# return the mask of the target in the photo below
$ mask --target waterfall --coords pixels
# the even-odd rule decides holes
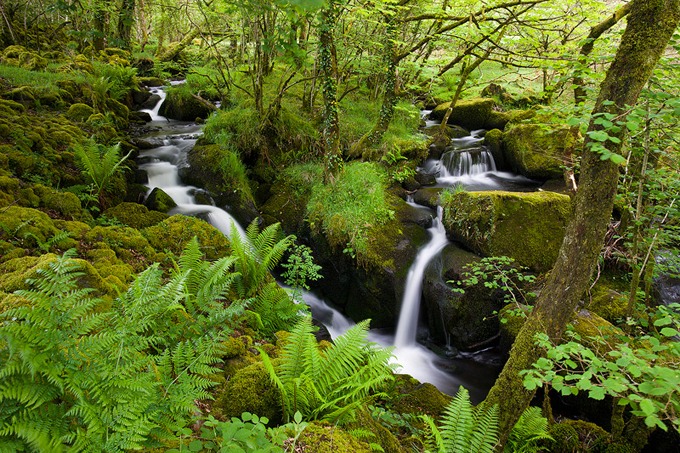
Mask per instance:
[[[425,269],[431,260],[445,247],[448,242],[442,221],[442,207],[437,208],[437,217],[433,222],[432,227],[428,229],[431,236],[430,240],[418,253],[408,272],[394,343],[397,348],[410,346],[416,343],[416,334],[418,322],[423,277]]]
[[[495,162],[491,153],[486,148],[476,148],[478,149],[467,151],[450,151],[445,153],[441,159],[442,166],[440,172],[440,177],[454,177],[474,175],[480,175],[487,172],[496,172],[496,167]]]
[[[147,171],[149,192],[156,187],[161,189],[172,198],[177,205],[170,213],[174,214],[178,213],[203,218],[228,237],[232,234],[232,228],[236,228],[242,238],[246,237],[245,231],[235,219],[226,211],[217,207],[197,204],[193,195],[199,188],[182,184],[179,175],[178,165],[186,161],[186,154],[196,144],[195,128],[191,125],[174,121],[169,121],[157,113],[166,97],[165,91],[160,87],[152,91],[161,98],[157,105],[151,110],[146,110],[151,116],[154,121],[163,121],[162,130],[167,132],[167,138],[163,140],[163,145],[142,152],[138,158],[144,162],[138,168]]]

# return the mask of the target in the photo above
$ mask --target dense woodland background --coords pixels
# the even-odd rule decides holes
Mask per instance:
[[[680,398],[680,253],[680,126],[679,0],[582,1],[259,0],[79,0],[0,0],[0,451],[474,451],[678,451]],[[404,201],[409,194],[429,206],[442,205],[447,235],[466,250],[445,273],[428,321],[434,337],[447,338],[461,351],[492,337],[508,361],[486,400],[473,407],[464,387],[454,396],[394,372],[391,351],[366,341],[369,327],[393,327],[408,266],[426,240],[423,218],[415,218]],[[204,124],[202,135],[188,155],[183,180],[206,190],[206,203],[227,208],[248,230],[226,236],[200,218],[172,215],[173,200],[160,190],[148,196],[139,153],[158,145],[157,128],[145,112],[159,102],[149,89],[167,85],[161,114],[173,120]],[[421,165],[472,129],[487,129],[484,142],[503,169],[533,179],[539,191],[513,194],[433,189]],[[335,340],[321,336],[298,297],[311,286],[329,294],[358,324]],[[423,110],[441,125],[424,129]]]

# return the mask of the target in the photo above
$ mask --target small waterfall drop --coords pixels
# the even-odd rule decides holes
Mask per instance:
[[[197,204],[193,194],[200,190],[193,186],[186,185],[181,182],[178,165],[185,163],[187,153],[193,148],[201,129],[192,123],[186,123],[170,120],[158,114],[161,105],[167,96],[163,88],[154,88],[153,93],[161,97],[158,103],[152,110],[142,110],[149,113],[154,121],[161,122],[161,131],[167,134],[162,141],[162,145],[142,152],[139,157],[140,163],[139,168],[147,172],[149,192],[155,188],[160,188],[173,199],[177,206],[170,211],[171,214],[182,214],[202,218],[229,237],[234,227],[242,237],[246,237],[245,231],[237,221],[227,212],[219,207]]]
[[[430,240],[418,253],[408,272],[394,343],[397,348],[412,346],[416,343],[416,339],[423,278],[425,269],[431,260],[441,252],[448,242],[442,220],[442,208],[438,206],[437,216],[429,230],[431,236]]]

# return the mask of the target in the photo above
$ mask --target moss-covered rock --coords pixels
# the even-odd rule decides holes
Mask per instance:
[[[88,211],[84,210],[81,205],[80,199],[73,193],[69,192],[62,192],[46,186],[39,184],[32,188],[33,193],[40,199],[39,206],[48,212],[54,218],[58,218],[66,220],[75,220],[89,222],[92,218]]]
[[[279,391],[271,381],[269,374],[262,363],[258,362],[239,370],[225,383],[223,388],[218,390],[215,405],[224,417],[239,417],[244,411],[267,417],[274,424],[279,424],[282,420],[281,396]]]
[[[197,218],[180,215],[174,215],[155,225],[144,229],[142,233],[152,247],[159,251],[168,250],[179,256],[191,239],[196,236],[206,258],[211,260],[225,256],[230,250],[228,241],[224,235],[208,223]]]
[[[503,155],[508,168],[529,178],[543,180],[563,178],[563,167],[566,163],[566,155],[574,148],[576,141],[569,127],[556,125],[542,124],[516,124],[506,130],[503,135]]]
[[[156,261],[156,252],[139,230],[127,227],[113,226],[96,226],[86,233],[84,238],[88,248],[109,249],[113,250],[118,258],[124,263],[131,265],[135,272],[140,272],[147,268],[152,262]],[[165,238],[166,243],[171,241],[169,237]],[[162,245],[158,250],[163,250]]]
[[[390,400],[393,409],[397,412],[404,414],[413,414],[418,416],[425,414],[437,419],[442,413],[451,400],[449,396],[442,393],[433,385],[428,383],[421,383],[412,377],[407,375],[396,375],[394,381],[393,388],[389,390]]]
[[[13,244],[17,247],[22,248],[36,249],[47,244],[61,232],[54,224],[53,220],[43,212],[35,209],[16,206],[9,206],[0,210],[0,239],[4,240]]]
[[[504,306],[503,292],[487,288],[481,284],[466,288],[464,293],[460,294],[453,291],[454,286],[446,282],[463,279],[463,273],[468,270],[465,266],[479,261],[479,257],[458,247],[454,244],[448,244],[441,253],[430,262],[425,271],[421,303],[424,308],[430,333],[435,339],[443,344],[447,342],[456,348],[466,351],[479,349],[487,345],[488,341],[496,337],[499,327],[498,318],[493,314]]]
[[[104,211],[104,215],[110,218],[115,218],[122,223],[136,229],[143,229],[157,224],[168,218],[166,214],[156,211],[150,211],[146,206],[135,203],[124,202]]]
[[[183,121],[193,121],[199,118],[205,119],[216,109],[214,105],[190,92],[186,87],[180,86],[168,88],[166,92],[167,96],[160,109],[159,114],[168,118]]]
[[[161,188],[155,187],[151,192],[145,199],[144,204],[149,210],[157,211],[162,213],[166,213],[177,206],[173,199],[165,192]]]
[[[406,453],[411,450],[406,450],[399,442],[398,438],[392,432],[382,425],[375,419],[371,415],[365,408],[357,411],[355,420],[347,425],[344,429],[351,431],[356,429],[371,432],[370,437],[365,438],[372,444],[379,445],[384,453]]]
[[[70,106],[66,114],[68,118],[74,121],[82,123],[86,122],[89,117],[94,113],[94,109],[90,106],[86,104],[82,103],[75,103]]]
[[[346,431],[337,426],[322,422],[314,422],[309,424],[299,437],[296,445],[299,450],[308,453],[326,453],[330,452],[339,453],[370,453],[373,451],[368,443],[363,441],[359,440]]]
[[[519,264],[540,272],[549,270],[556,259],[564,234],[564,229],[571,212],[569,196],[546,192],[519,193],[498,191],[499,192],[448,192],[441,197],[444,210],[444,224],[449,236],[456,239],[475,252],[488,256],[508,256],[514,258]]]
[[[0,59],[4,63],[8,65],[21,67],[30,70],[42,70],[47,66],[48,61],[37,53],[26,49],[25,47],[18,45],[12,45],[5,48]]]
[[[505,158],[503,154],[502,143],[503,132],[499,129],[492,129],[487,132],[484,137],[484,145],[488,147],[494,159],[497,168],[506,168]]]
[[[534,113],[530,111],[520,110],[515,110],[507,112],[502,112],[497,110],[497,102],[491,98],[472,98],[468,99],[457,100],[447,123],[459,125],[469,130],[484,129],[503,129],[509,122],[518,121],[532,117]],[[436,106],[429,115],[431,119],[441,121],[444,117],[450,105],[449,101]]]
[[[199,140],[195,147],[188,154],[189,168],[181,172],[181,176],[186,182],[202,187],[208,191],[219,206],[223,206],[239,220],[245,224],[250,223],[258,214],[244,165],[236,153],[219,145],[207,144]]]

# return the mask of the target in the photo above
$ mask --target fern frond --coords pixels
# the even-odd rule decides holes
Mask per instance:
[[[553,441],[554,439],[549,435],[548,428],[548,421],[542,414],[540,408],[536,407],[528,407],[522,414],[510,433],[505,449],[507,451],[526,453],[535,452],[541,450],[538,445],[541,441]]]
[[[443,440],[443,444],[447,451],[458,453],[465,452],[470,440],[471,433],[474,423],[474,415],[468,392],[462,385],[455,396],[445,409],[441,422],[441,432]]]
[[[495,405],[489,408],[479,407],[475,408],[475,418],[474,427],[470,436],[470,442],[465,451],[472,453],[493,453],[498,442],[499,429],[498,424],[498,407]]]

